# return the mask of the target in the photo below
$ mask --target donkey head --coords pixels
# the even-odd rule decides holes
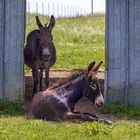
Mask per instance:
[[[37,15],[36,17],[36,22],[39,28],[38,41],[41,54],[41,57],[43,61],[49,61],[51,53],[50,51],[53,46],[53,41],[52,43],[53,38],[52,34],[52,30],[55,25],[55,20],[54,16],[51,16],[50,21],[48,25],[46,23],[45,26],[42,25]]]
[[[95,104],[95,106],[99,107],[104,103],[104,99],[102,94],[101,91],[99,83],[96,77],[95,76],[99,68],[102,63],[102,61],[95,67],[94,68],[95,62],[92,62],[88,67],[87,72],[85,78],[85,83],[83,87],[84,89],[83,93],[85,96],[86,97]]]

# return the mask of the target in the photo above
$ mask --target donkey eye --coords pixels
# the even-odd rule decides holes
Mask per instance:
[[[52,43],[53,38],[50,38],[48,42],[51,43]]]
[[[90,85],[95,85],[95,83],[93,82],[91,82]]]
[[[41,38],[39,38],[39,41],[40,43],[43,42]]]
[[[53,42],[50,40],[47,42],[50,44]]]
[[[90,83],[90,87],[94,90],[96,90],[96,84],[92,82]]]
[[[50,40],[51,42],[53,40],[53,36]]]

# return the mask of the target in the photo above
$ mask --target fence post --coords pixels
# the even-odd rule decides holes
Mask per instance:
[[[53,16],[55,14],[55,10],[54,3],[53,4]]]
[[[63,4],[61,4],[61,15],[63,18]]]
[[[67,16],[69,19],[69,5],[67,5]]]
[[[59,3],[57,3],[57,17],[59,17]]]
[[[36,2],[36,15],[38,15],[38,2]]]
[[[44,5],[42,1],[42,19],[44,22]]]
[[[72,17],[72,6],[70,6],[70,17]]]
[[[30,2],[28,0],[28,24],[30,24]]]
[[[50,15],[49,11],[50,9],[50,5],[48,1],[48,18]]]
[[[93,14],[93,0],[91,0],[91,14]]]
[[[66,6],[64,4],[64,18],[66,15]]]

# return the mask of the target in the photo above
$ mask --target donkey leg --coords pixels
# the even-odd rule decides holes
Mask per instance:
[[[45,83],[47,89],[49,85],[49,69],[51,69],[47,67],[46,69],[45,67]]]
[[[98,118],[98,116],[94,114],[92,114],[85,112],[86,113],[81,113],[83,114],[88,115],[95,118]],[[77,114],[81,112],[76,111],[77,112],[75,112],[75,111],[73,113]]]
[[[33,80],[34,81],[33,86],[33,96],[36,92],[37,94],[37,88],[39,79],[38,81],[39,77],[38,79],[38,70],[32,70]]]
[[[86,113],[82,113],[90,116],[91,116],[95,118],[99,118],[97,115],[93,114],[92,114],[85,112]]]
[[[62,121],[64,117],[64,114],[66,114],[62,111],[59,112],[59,110],[56,114],[55,119],[53,120],[58,121]]]
[[[71,120],[75,120],[88,121],[94,121],[103,122],[109,125],[113,124],[112,123],[111,121],[103,119],[97,118],[95,118],[89,115],[81,113],[76,113],[76,114],[71,112],[67,112],[65,116],[65,119]]]
[[[40,91],[42,91],[42,83],[43,73],[43,69],[40,69],[39,76],[39,81],[40,87]]]
[[[113,123],[109,120],[98,118],[98,122],[104,122],[106,124],[111,125]]]
[[[111,125],[113,123],[109,120],[105,120],[107,119],[100,118],[94,114],[86,113],[81,113],[89,116],[90,116],[98,120],[95,121],[102,122],[103,122],[109,125]]]
[[[95,118],[89,115],[80,113],[76,113],[76,114],[71,112],[67,112],[69,113],[66,113],[66,119],[71,120],[76,120],[89,121],[98,121],[98,118]]]

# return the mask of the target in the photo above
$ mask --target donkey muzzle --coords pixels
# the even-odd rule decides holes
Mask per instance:
[[[104,99],[102,95],[102,94],[96,98],[95,103],[96,108],[97,107],[101,107],[104,103]]]
[[[42,54],[42,57],[43,61],[49,61],[50,56],[47,54]]]

